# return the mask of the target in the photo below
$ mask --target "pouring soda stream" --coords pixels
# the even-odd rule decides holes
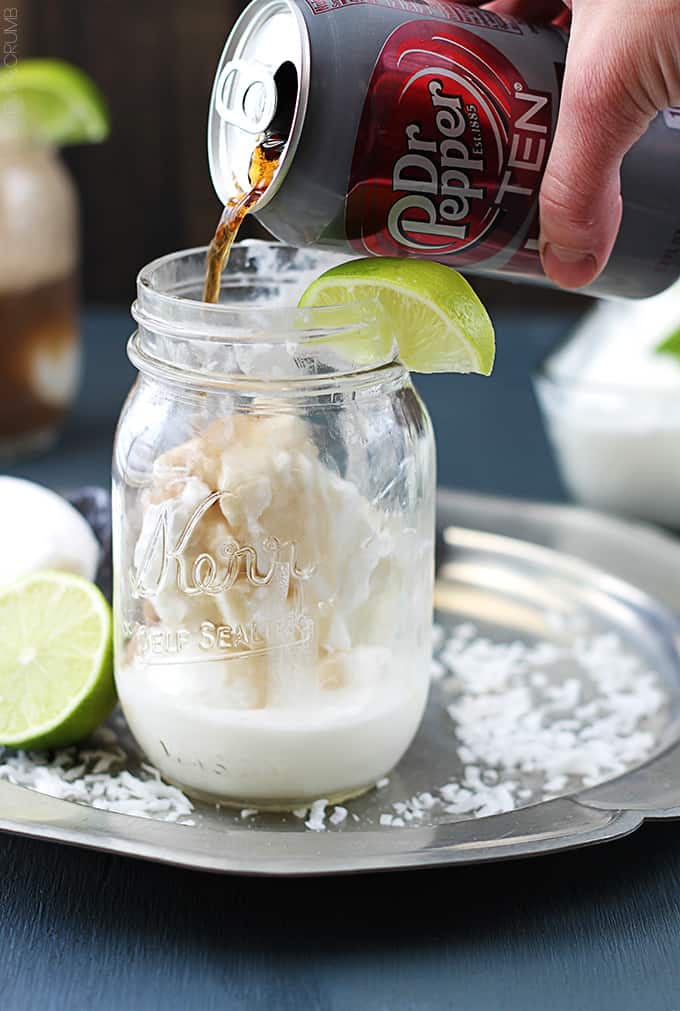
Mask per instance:
[[[251,187],[233,197],[225,207],[208,250],[205,282],[203,296],[204,302],[215,303],[219,301],[221,274],[228,260],[230,251],[244,218],[249,211],[265,193],[275,174],[286,139],[273,131],[265,135],[254,151],[249,170]]]

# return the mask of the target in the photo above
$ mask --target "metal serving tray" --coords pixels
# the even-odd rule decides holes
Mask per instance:
[[[680,620],[680,544],[665,534],[568,506],[551,506],[442,490],[439,500],[438,620],[444,625],[470,619],[491,636],[545,639],[546,599],[552,599],[564,613],[586,614],[594,629],[617,631],[631,652],[656,671],[668,694],[668,704],[654,722],[655,754],[646,764],[602,785],[507,813],[465,820],[442,813],[428,823],[396,829],[379,825],[379,814],[395,802],[460,774],[461,767],[436,684],[424,724],[408,754],[390,778],[389,785],[347,805],[360,819],[349,818],[337,830],[311,833],[293,816],[262,815],[247,820],[236,813],[198,804],[192,826],[109,813],[0,782],[0,829],[13,833],[204,870],[269,875],[314,875],[460,864],[526,856],[583,846],[624,836],[648,819],[680,818]],[[132,771],[142,758],[128,741]]]

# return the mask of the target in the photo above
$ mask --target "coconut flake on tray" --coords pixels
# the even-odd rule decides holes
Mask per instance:
[[[328,800],[324,798],[313,801],[311,807],[309,817],[305,822],[305,827],[311,831],[322,832],[326,830],[325,820],[326,816],[325,812],[328,805]]]
[[[35,752],[10,752],[0,748],[0,779],[57,798],[88,805],[94,808],[112,812],[191,825],[195,823],[187,817],[193,810],[193,804],[180,790],[164,782],[153,767],[143,763],[137,776],[122,767],[127,759],[126,753],[118,745],[112,745],[110,728],[102,728],[106,733],[104,746],[83,748],[71,747],[57,750],[53,753]]]
[[[639,659],[627,651],[619,636],[613,633],[585,635],[582,622],[573,622],[579,633],[561,646],[546,641],[530,645],[521,641],[496,642],[479,635],[471,623],[459,624],[441,643],[438,659],[448,673],[438,680],[443,696],[453,698],[446,706],[459,744],[457,754],[464,766],[462,778],[433,789],[433,794],[423,794],[392,804],[393,811],[380,814],[379,823],[389,827],[422,823],[427,814],[421,799],[427,796],[433,812],[464,817],[485,817],[554,798],[571,790],[586,788],[621,774],[651,756],[656,738],[644,724],[665,706],[667,698],[657,674],[643,668]],[[555,625],[551,615],[545,615],[548,625]],[[564,677],[565,664],[571,675]]]

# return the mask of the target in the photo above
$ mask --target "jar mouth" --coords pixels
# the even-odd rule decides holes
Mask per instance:
[[[248,376],[260,380],[283,380],[371,371],[396,361],[396,348],[387,317],[378,300],[370,298],[336,306],[297,308],[297,300],[313,278],[344,259],[332,254],[289,247],[275,242],[247,241],[234,245],[223,279],[219,304],[202,302],[207,249],[203,247],[179,252],[154,260],[137,275],[137,298],[131,312],[140,327],[130,342],[130,357],[140,369],[162,366],[193,377],[208,376],[212,383],[223,378]]]
[[[198,247],[166,255],[150,262],[137,275],[137,298],[132,307],[132,315],[138,323],[184,337],[217,342],[250,343],[265,336],[267,343],[284,343],[292,337],[299,340],[323,337],[327,332],[352,331],[372,325],[385,326],[384,312],[376,298],[358,299],[348,305],[298,309],[296,302],[312,280],[329,268],[347,260],[347,256],[290,247],[277,242],[246,240],[234,245],[222,279],[219,304],[201,300],[208,247]]]

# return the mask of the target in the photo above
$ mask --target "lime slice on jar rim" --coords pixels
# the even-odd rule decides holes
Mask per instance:
[[[109,118],[106,103],[100,90],[90,77],[80,69],[66,62],[48,59],[20,60],[15,66],[4,67],[0,71],[0,117],[3,121],[3,129],[21,136],[27,135],[43,142],[60,146],[83,143],[95,143],[105,139],[109,132]]]
[[[490,374],[494,365],[495,341],[493,325],[484,306],[468,282],[456,271],[442,264],[427,260],[384,258],[364,258],[350,261],[331,268],[310,284],[298,302],[301,308],[350,306],[358,301],[373,299],[378,301],[389,321],[391,336],[396,341],[401,362],[412,371],[424,373],[452,372]],[[361,356],[360,339],[344,336],[337,339],[339,350],[360,362]]]
[[[0,656],[0,746],[35,749],[65,747],[85,738],[108,717],[116,702],[112,658],[112,624],[109,604],[95,585],[83,578],[59,571],[46,571],[28,576],[0,590],[0,641],[3,647]]]

